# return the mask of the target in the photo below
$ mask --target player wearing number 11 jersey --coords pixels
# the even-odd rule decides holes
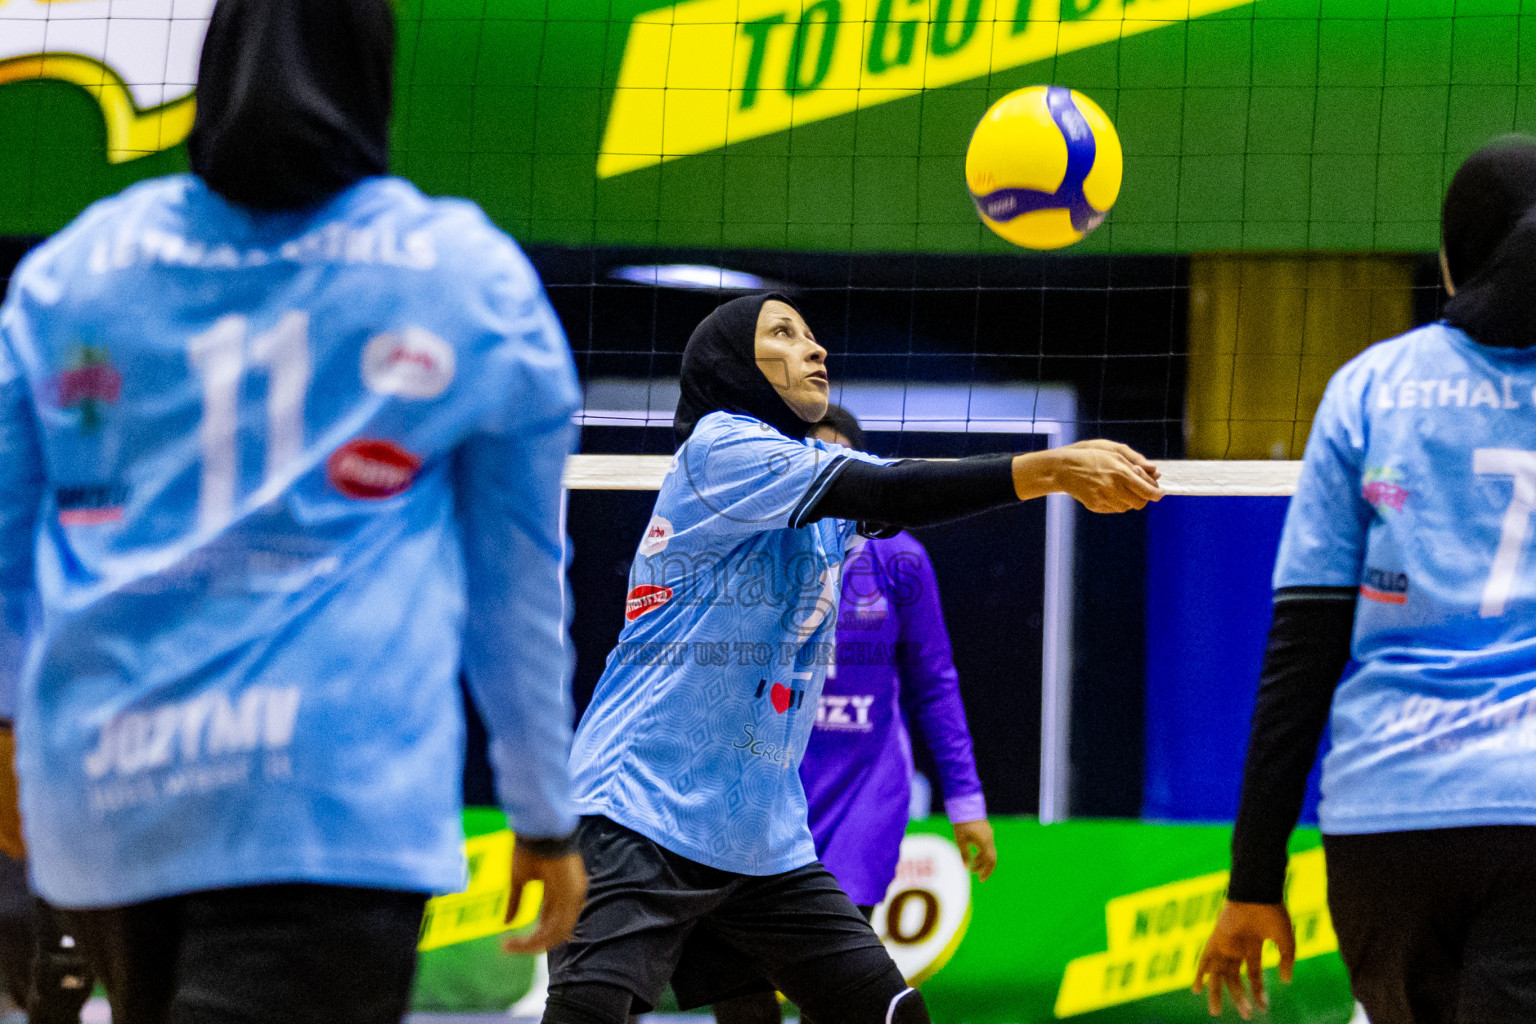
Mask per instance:
[[[1213,1014],[1227,985],[1242,1011],[1251,1008],[1238,974],[1244,963],[1262,1005],[1258,952],[1265,938],[1278,942],[1287,968],[1295,946],[1282,900],[1287,844],[1325,720],[1333,743],[1323,765],[1320,820],[1327,857],[1330,909],[1355,992],[1373,1023],[1536,1021],[1536,550],[1536,286],[1536,140],[1512,136],[1482,149],[1458,171],[1444,203],[1446,319],[1370,348],[1335,374],[1317,411],[1274,571],[1275,611],[1254,720],[1233,849],[1229,899],[1199,967],[1197,986],[1208,981]]]
[[[109,990],[116,1024],[244,1021],[392,1023],[406,1008],[424,896],[462,886],[460,664],[487,724],[499,795],[520,837],[512,871],[545,881],[545,924],[566,893],[572,920],[585,883],[566,841],[576,824],[566,763],[570,737],[560,486],[579,395],[568,345],[535,273],[516,246],[467,201],[432,199],[384,173],[395,27],[389,0],[219,0],[204,48],[191,174],[149,181],[98,204],[24,260],[0,316],[0,696],[17,692],[18,765],[33,878],[43,897],[64,908]],[[40,604],[22,667],[28,605]]]

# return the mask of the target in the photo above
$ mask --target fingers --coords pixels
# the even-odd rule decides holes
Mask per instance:
[[[1143,473],[1139,472],[1127,473],[1127,485],[1134,494],[1145,501],[1158,501],[1164,495],[1157,484]]]
[[[1194,990],[1196,994],[1205,989],[1208,1011],[1212,1017],[1218,1017],[1222,1014],[1224,988],[1241,1017],[1246,1020],[1251,1018],[1252,1005],[1243,987],[1240,974],[1240,960],[1223,958],[1211,954],[1208,947],[1197,968]]]
[[[997,862],[997,855],[994,843],[988,842],[979,846],[976,861],[973,869],[977,874],[979,881],[984,882],[989,878],[995,869]]]
[[[1155,483],[1160,477],[1160,472],[1154,463],[1136,450],[1125,444],[1101,439],[1092,439],[1078,443],[1082,446],[1100,449],[1117,453],[1129,461],[1151,481]]]
[[[1241,980],[1240,959],[1214,954],[1208,945],[1197,967],[1194,990],[1197,994],[1205,988],[1209,1014],[1215,1018],[1222,1014],[1224,987],[1240,1017],[1246,1020],[1251,1018],[1252,1006]]]
[[[516,917],[521,905],[521,901],[526,885],[530,878],[527,860],[514,855],[511,868],[509,896],[506,911],[505,922],[510,924]]]
[[[1241,971],[1244,958],[1232,935],[1224,933],[1219,922],[1216,930],[1202,951],[1197,963],[1193,990],[1197,995],[1204,989],[1209,1014],[1215,1018],[1222,1014],[1224,989],[1241,1017],[1246,1020],[1251,1017],[1252,1004],[1242,984]],[[1262,939],[1258,944],[1262,948]]]
[[[1248,979],[1252,992],[1253,1002],[1260,1010],[1267,1010],[1268,1003],[1264,988],[1262,961],[1263,940],[1259,939],[1249,943],[1244,956]]]
[[[502,945],[507,952],[529,954],[542,952],[569,939],[573,931],[580,904],[573,910],[569,910],[546,899],[538,924],[533,933],[521,938],[509,938]]]
[[[1251,1019],[1253,1012],[1253,1005],[1243,985],[1239,965],[1240,961],[1232,961],[1229,968],[1221,976],[1221,981],[1225,986],[1240,1017],[1244,1020]]]
[[[537,953],[570,939],[584,903],[587,881],[580,855],[572,854],[552,861],[534,857],[514,858],[512,891],[509,895],[509,920],[514,916],[527,880],[542,881],[543,893],[538,922],[532,933],[525,936],[504,938],[502,948],[509,953]]]
[[[1280,956],[1279,975],[1282,980],[1288,983],[1292,981],[1292,977],[1296,953],[1294,930],[1287,917],[1287,927],[1273,937],[1279,949]]]

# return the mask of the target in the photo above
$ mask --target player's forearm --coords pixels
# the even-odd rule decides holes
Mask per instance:
[[[1289,837],[1296,824],[1305,795],[1306,783],[1330,710],[1333,693],[1349,657],[1355,598],[1354,591],[1342,588],[1288,588],[1277,592],[1274,616],[1269,635],[1250,734],[1239,810],[1232,841],[1233,862],[1227,897],[1247,903],[1274,903],[1282,900]]]
[[[483,601],[470,606],[471,625],[465,638],[464,667],[487,730],[488,749],[498,800],[518,834],[539,838],[566,836],[575,827],[576,815],[571,797],[568,763],[573,713],[569,684],[571,659],[564,638],[562,607],[563,576],[556,561],[506,586],[515,595],[503,602]],[[540,587],[535,582],[543,574],[552,585]]]
[[[466,442],[456,469],[467,579],[468,615],[463,654],[464,668],[486,727],[498,799],[518,833],[535,838],[562,837],[573,831],[577,819],[570,791],[568,762],[573,714],[569,685],[571,664],[565,624],[564,542],[560,503],[560,473],[574,442],[574,429],[561,409],[558,419],[524,426],[518,439],[486,435]]]
[[[902,528],[920,527],[962,518],[1016,502],[1009,455],[986,455],[952,460],[906,460],[883,466],[849,459],[832,468],[837,475],[798,525],[830,517]]]
[[[34,545],[38,512],[44,489],[43,461],[25,385],[16,362],[4,340],[0,338],[0,718],[11,719],[25,655],[30,610],[35,597]]]
[[[976,820],[985,816],[985,807],[974,759],[973,746],[959,689],[958,678],[949,657],[948,644],[935,641],[912,640],[918,659],[911,669],[913,673],[909,683],[904,673],[904,690],[911,695],[905,703],[935,761],[947,811],[953,820]],[[930,647],[943,646],[941,665],[924,657]]]

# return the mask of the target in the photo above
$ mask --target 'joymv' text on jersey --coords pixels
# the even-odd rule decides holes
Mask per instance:
[[[517,827],[532,835],[562,835],[574,825],[565,763],[569,736],[559,491],[578,396],[568,347],[534,273],[516,247],[469,202],[428,199],[400,179],[368,178],[312,212],[253,215],[185,176],[148,182],[95,206],[23,262],[0,318],[0,584],[6,622],[0,654],[17,652],[35,579],[42,611],[18,687],[15,657],[0,666],[0,693],[16,689],[23,809],[38,888],[65,907],[123,904],[185,891],[276,881],[307,881],[444,891],[462,884],[459,801],[462,716],[455,679],[462,657],[486,719],[503,799]]]
[[[1490,824],[1536,824],[1536,555],[1531,518],[1536,506],[1536,351],[1496,349],[1475,344],[1461,331],[1436,323],[1369,349],[1335,375],[1318,410],[1295,497],[1290,506],[1274,580],[1276,587],[1359,587],[1352,652],[1360,668],[1342,682],[1333,700],[1331,752],[1324,763],[1320,815],[1323,831],[1344,834]]]
[[[624,627],[577,732],[572,753],[573,782],[581,812],[603,815],[698,863],[745,874],[774,874],[812,863],[816,858],[797,770],[815,720],[821,688],[831,660],[845,546],[854,526],[838,519],[802,522],[842,458],[874,459],[824,442],[792,440],[752,417],[715,412],[703,417],[671,464],[630,570]]]

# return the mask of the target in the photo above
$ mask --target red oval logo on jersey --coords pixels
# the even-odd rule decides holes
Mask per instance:
[[[326,463],[328,480],[345,496],[356,499],[381,500],[401,494],[412,485],[422,465],[421,458],[391,441],[359,438],[349,442],[332,453]]]
[[[672,588],[654,585],[642,585],[634,588],[628,593],[625,608],[625,617],[627,621],[633,621],[667,603],[673,596]]]

